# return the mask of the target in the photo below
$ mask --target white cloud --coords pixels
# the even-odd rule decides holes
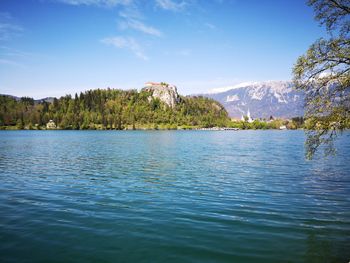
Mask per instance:
[[[7,57],[17,58],[21,58],[32,57],[39,55],[34,53],[23,51],[6,46],[0,46],[0,54]]]
[[[146,60],[150,59],[144,54],[144,53],[141,46],[139,44],[134,38],[128,37],[116,36],[114,37],[106,38],[101,40],[102,43],[113,46],[117,48],[122,48],[127,49],[134,53],[134,55],[141,59]]]
[[[0,58],[0,64],[14,66],[22,67],[22,65],[12,60],[11,60]]]
[[[192,53],[193,52],[189,49],[182,49],[175,53],[175,55],[184,56],[186,57],[191,55]]]
[[[120,22],[118,26],[122,29],[126,29],[128,28],[136,30],[144,33],[147,34],[159,37],[162,36],[162,32],[159,30],[151,26],[149,26],[145,24],[140,21],[132,19],[128,19],[128,20]]]
[[[13,24],[5,23],[0,22],[0,40],[7,40],[18,34],[18,33],[22,31],[22,27]]]
[[[185,8],[187,4],[185,1],[177,2],[173,0],[156,0],[156,5],[165,10],[175,11],[179,11]]]
[[[12,17],[10,13],[6,12],[0,12],[0,19],[3,20],[3,19],[8,20],[12,19]]]
[[[143,33],[159,37],[162,36],[162,32],[156,28],[145,24],[145,23],[140,21],[144,18],[135,4],[131,6],[129,6],[119,13],[119,17],[123,20],[119,22],[119,28],[123,30],[127,29],[131,29],[139,31]]]
[[[102,6],[111,7],[119,5],[123,5],[125,6],[130,4],[134,1],[132,0],[56,0],[56,1],[67,4],[72,5],[85,5],[90,6],[88,5]]]
[[[8,40],[17,35],[22,31],[23,31],[23,28],[15,23],[14,24],[12,16],[8,13],[0,12],[0,41],[3,40]]]
[[[133,6],[129,6],[122,11],[119,12],[119,16],[127,20],[130,19],[140,20],[143,19],[143,16],[139,10],[136,5],[131,5]]]
[[[205,23],[204,25],[210,29],[214,30],[215,28],[216,30],[216,26],[210,23]]]

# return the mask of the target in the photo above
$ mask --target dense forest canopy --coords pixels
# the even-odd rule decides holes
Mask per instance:
[[[19,129],[28,128],[41,128],[45,127],[49,120],[53,120],[58,127],[62,129],[120,129],[157,128],[158,126],[175,129],[179,126],[195,126],[202,127],[225,126],[229,120],[228,115],[224,107],[214,100],[202,97],[186,97],[180,96],[179,102],[174,108],[170,108],[157,98],[153,98],[148,91],[105,89],[96,89],[77,94],[73,97],[69,94],[58,99],[54,98],[51,102],[43,100],[38,102],[31,98],[25,97],[18,99],[10,96],[0,95],[0,126],[15,127]]]

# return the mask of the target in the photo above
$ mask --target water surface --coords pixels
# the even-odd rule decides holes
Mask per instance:
[[[319,157],[312,161],[304,161],[304,139],[303,131],[63,131],[0,131],[0,262],[348,262],[350,258],[350,133],[345,133],[338,142],[338,156],[326,159]]]

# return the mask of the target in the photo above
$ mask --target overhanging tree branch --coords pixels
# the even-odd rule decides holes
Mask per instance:
[[[313,6],[316,15],[316,19],[325,25],[330,34],[330,39],[320,39],[310,46],[305,55],[299,57],[293,69],[294,81],[297,88],[306,91],[305,104],[305,115],[308,119],[307,124],[306,156],[310,159],[321,145],[325,145],[325,154],[334,153],[333,142],[337,136],[337,132],[347,128],[350,122],[350,58],[350,40],[349,36],[350,22],[349,16],[350,12],[350,0],[310,0],[309,5]]]

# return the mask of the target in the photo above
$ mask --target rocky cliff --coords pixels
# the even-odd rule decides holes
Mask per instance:
[[[143,89],[143,90],[151,93],[153,98],[158,98],[163,102],[169,106],[169,107],[174,108],[175,106],[179,101],[179,95],[178,95],[176,86],[165,83],[158,83],[148,82]]]

